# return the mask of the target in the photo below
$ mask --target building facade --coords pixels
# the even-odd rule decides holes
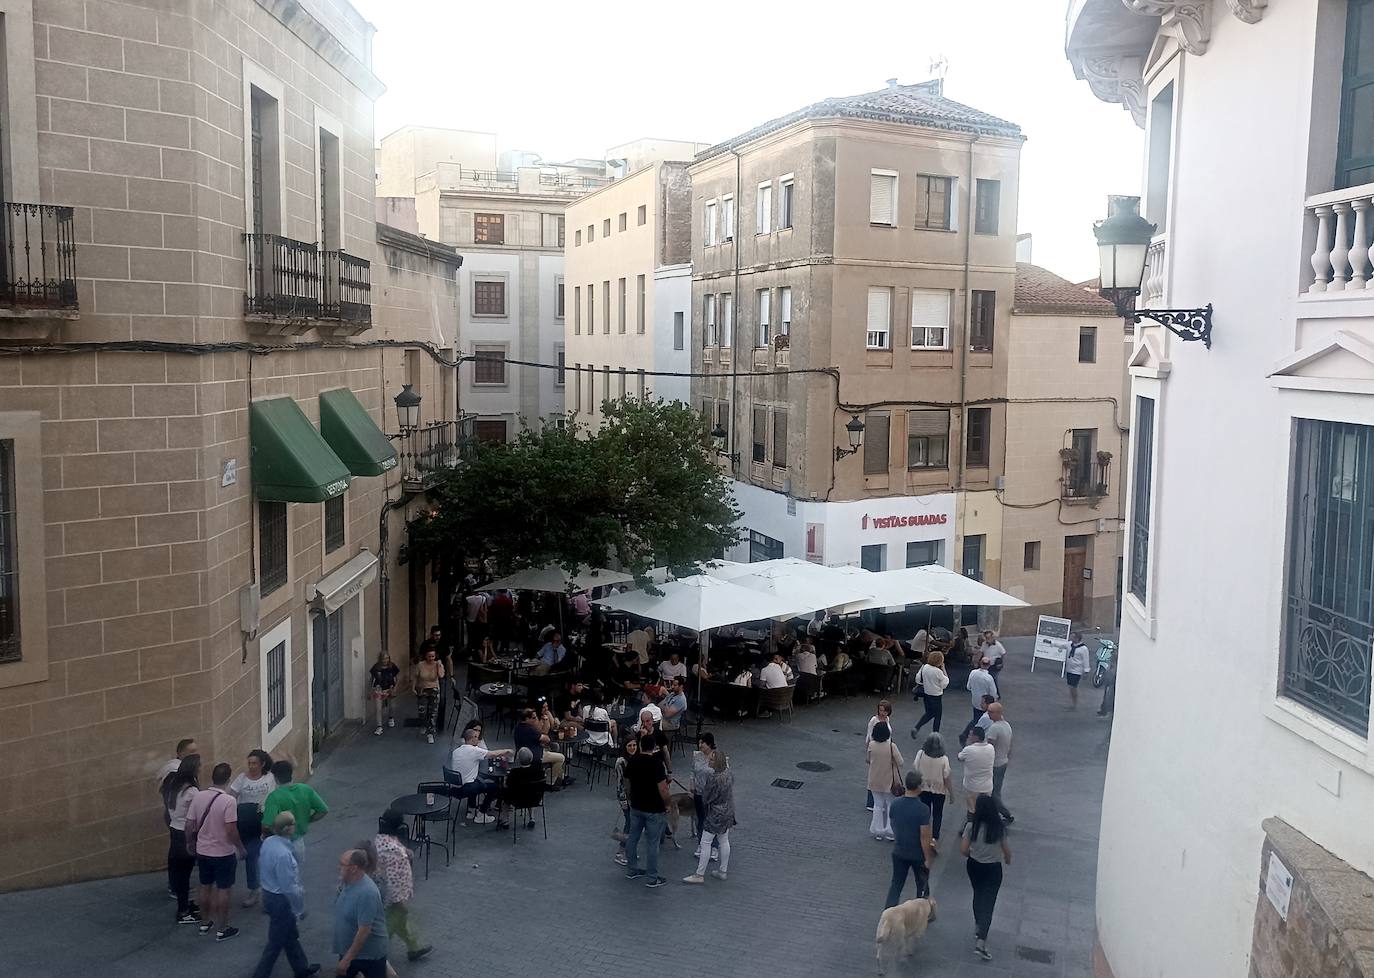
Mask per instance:
[[[691,187],[685,162],[653,162],[568,206],[567,220],[570,230],[565,245],[566,296],[572,304],[565,317],[565,407],[591,426],[600,423],[602,402],[627,397],[658,397],[686,401],[691,394],[688,377],[655,376],[655,372],[686,374],[690,369],[690,307]]]
[[[0,746],[7,759],[0,781],[9,827],[0,842],[0,888],[18,888],[155,868],[165,859],[166,831],[153,777],[181,737],[195,737],[206,760],[239,763],[256,746],[293,756],[307,776],[315,746],[364,708],[364,669],[380,648],[406,649],[410,622],[387,611],[430,582],[396,563],[396,546],[436,462],[454,454],[415,449],[455,441],[453,356],[457,346],[457,253],[375,224],[373,193],[373,101],[382,89],[369,67],[371,28],[345,0],[268,0],[174,10],[165,4],[5,2],[3,228],[9,242],[0,294],[0,577]],[[392,399],[405,382],[423,393],[433,423],[398,442]]]
[[[1125,589],[1118,690],[1103,809],[1097,880],[1098,974],[1126,978],[1354,976],[1374,973],[1370,939],[1374,862],[1367,815],[1374,807],[1374,743],[1370,736],[1371,650],[1374,638],[1370,489],[1374,457],[1374,292],[1369,289],[1374,150],[1368,102],[1374,66],[1374,5],[1366,1],[1122,3],[1117,0],[1074,0],[1067,17],[1068,58],[1100,99],[1123,105],[1146,130],[1144,216],[1156,226],[1141,296],[1147,308],[1216,308],[1210,351],[1144,319],[1132,338]]]

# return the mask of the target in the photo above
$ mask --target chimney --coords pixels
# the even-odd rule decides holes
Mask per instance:
[[[889,89],[894,89],[898,87],[898,79],[894,77],[886,79],[886,84]]]

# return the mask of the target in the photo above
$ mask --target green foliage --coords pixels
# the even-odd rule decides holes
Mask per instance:
[[[523,431],[511,445],[481,445],[473,459],[453,471],[446,482],[431,492],[436,504],[431,515],[410,525],[411,547],[420,554],[484,560],[499,575],[526,567],[558,562],[569,570],[617,564],[639,577],[656,564],[682,568],[710,559],[738,541],[737,511],[727,477],[717,468],[704,421],[684,403],[634,398],[604,404],[602,428],[592,432],[569,417],[566,427]]]

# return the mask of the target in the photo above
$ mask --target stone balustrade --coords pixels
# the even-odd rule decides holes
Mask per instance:
[[[1308,294],[1374,290],[1374,214],[1370,213],[1374,203],[1374,183],[1312,196],[1305,204],[1308,226],[1314,229],[1314,247],[1309,260],[1314,275],[1306,288]]]

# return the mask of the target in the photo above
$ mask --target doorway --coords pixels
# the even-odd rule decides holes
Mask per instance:
[[[331,614],[315,614],[312,624],[315,680],[314,705],[315,724],[326,737],[338,728],[344,719],[343,609]]]
[[[1061,616],[1077,623],[1082,620],[1084,614],[1086,577],[1090,572],[1088,568],[1088,553],[1090,538],[1086,536],[1067,536],[1064,540],[1064,571]]]

